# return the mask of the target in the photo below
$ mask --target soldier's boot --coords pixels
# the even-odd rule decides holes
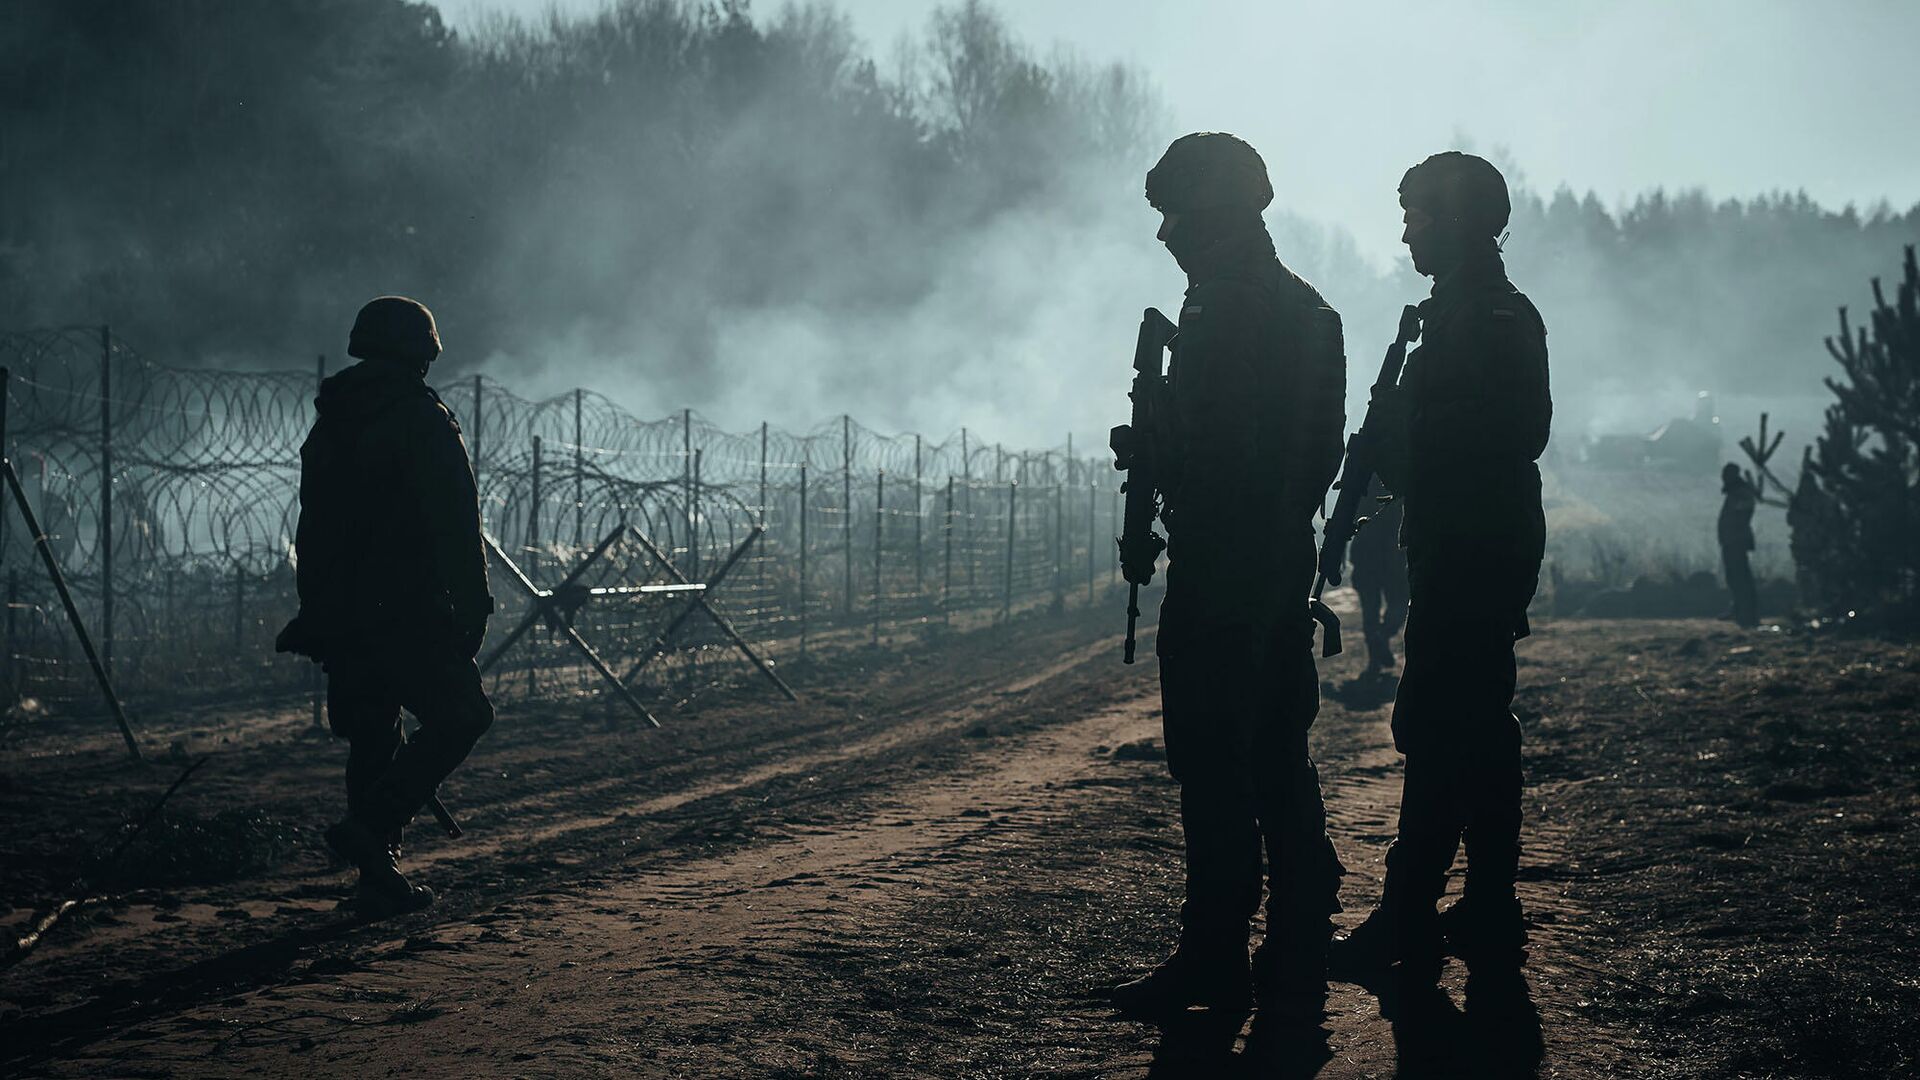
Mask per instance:
[[[1469,894],[1446,909],[1439,919],[1448,952],[1468,964],[1472,970],[1487,973],[1520,968],[1526,961],[1528,939],[1523,912],[1517,899],[1510,894],[1503,897]]]
[[[1391,644],[1391,637],[1383,631],[1376,631],[1365,636],[1368,656],[1366,671],[1370,674],[1394,669],[1397,663]]]
[[[1109,994],[1116,1011],[1131,1018],[1152,1020],[1174,1016],[1192,1007],[1245,1014],[1252,1005],[1252,987],[1245,945],[1228,942],[1212,945],[1183,941],[1172,956],[1146,975],[1115,986]]]
[[[354,865],[360,874],[354,905],[362,916],[371,919],[380,919],[424,909],[432,904],[435,893],[428,887],[411,883],[398,868],[386,831],[370,827],[363,820],[350,816],[329,827],[324,834],[328,846],[338,855]]]
[[[1521,780],[1517,754],[1510,747],[1498,756],[1511,759],[1507,764],[1488,770],[1475,785],[1485,800],[1462,833],[1467,865],[1463,897],[1444,912],[1440,920],[1448,951],[1475,971],[1490,975],[1503,970],[1516,970],[1527,961],[1525,919],[1515,892],[1521,846]]]
[[[1437,914],[1429,904],[1423,910],[1387,901],[1369,915],[1360,925],[1333,940],[1329,947],[1329,970],[1362,983],[1396,969],[1409,983],[1435,982],[1444,961],[1444,945]]]
[[[1279,934],[1271,930],[1252,956],[1251,979],[1255,1003],[1261,1015],[1286,1020],[1317,1020],[1324,1016],[1327,997],[1328,948],[1334,929],[1331,922],[1323,920],[1318,924]]]
[[[1329,948],[1329,969],[1337,975],[1364,984],[1395,968],[1410,982],[1436,980],[1445,955],[1435,905],[1444,888],[1444,867],[1423,844],[1410,843],[1404,835],[1389,850],[1381,903],[1357,928],[1335,937]]]

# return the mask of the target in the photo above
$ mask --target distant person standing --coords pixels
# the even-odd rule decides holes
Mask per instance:
[[[1718,516],[1717,535],[1722,557],[1725,583],[1733,601],[1729,615],[1738,626],[1749,628],[1759,625],[1757,589],[1749,557],[1756,545],[1752,524],[1760,497],[1755,485],[1744,476],[1738,465],[1728,462],[1721,472],[1723,500]]]
[[[302,449],[301,508],[296,540],[299,613],[281,634],[277,646],[325,664],[330,728],[351,743],[346,772],[347,816],[326,831],[328,846],[359,869],[358,907],[374,919],[424,907],[434,900],[431,889],[410,883],[398,866],[402,831],[490,726],[495,716],[474,661],[493,610],[474,479],[460,426],[424,378],[441,347],[434,319],[426,307],[405,297],[376,297],[359,310],[347,352],[362,361],[324,380],[316,404],[317,419]],[[404,742],[399,718],[403,707],[421,722],[416,738]]]
[[[1406,554],[1400,545],[1401,507],[1397,498],[1375,503],[1364,527],[1357,532],[1350,544],[1351,579],[1360,602],[1363,636],[1368,650],[1368,672],[1391,672],[1397,665],[1391,641],[1404,625],[1408,611],[1408,583]],[[1388,494],[1384,484],[1375,476],[1368,494],[1376,498]]]
[[[1345,359],[1339,318],[1314,288],[1281,264],[1261,215],[1274,197],[1264,163],[1252,146],[1226,133],[1197,133],[1176,140],[1146,177],[1147,200],[1164,215],[1158,237],[1189,278],[1155,430],[1137,434],[1150,442],[1169,537],[1167,583],[1157,635],[1168,768],[1180,785],[1180,811],[1186,846],[1186,883],[1177,950],[1156,970],[1113,990],[1114,1004],[1126,1014],[1153,1020],[1198,1004],[1232,1012],[1256,1000],[1263,1011],[1318,1016],[1326,996],[1326,952],[1342,869],[1326,834],[1325,811],[1307,740],[1319,703],[1307,599],[1316,563],[1312,519],[1340,463]],[[1127,579],[1138,584],[1151,577],[1157,549],[1121,553]],[[1250,966],[1247,944],[1265,884],[1267,933]]]
[[[1380,904],[1364,923],[1334,944],[1336,968],[1353,973],[1399,966],[1403,977],[1431,986],[1448,945],[1480,975],[1518,972],[1527,938],[1515,890],[1521,828],[1521,730],[1510,707],[1516,686],[1515,641],[1528,633],[1527,609],[1536,590],[1546,537],[1538,460],[1547,445],[1551,413],[1545,326],[1535,306],[1507,279],[1499,241],[1510,214],[1509,194],[1503,176],[1486,159],[1445,151],[1408,170],[1400,185],[1404,235],[1415,271],[1434,279],[1430,298],[1420,305],[1421,345],[1407,357],[1400,385],[1378,392],[1375,409],[1382,419],[1377,471],[1402,503],[1410,592],[1404,667],[1391,718],[1394,742],[1406,759],[1398,833],[1386,859],[1386,880]],[[1467,857],[1465,895],[1442,920],[1435,908],[1463,839]]]

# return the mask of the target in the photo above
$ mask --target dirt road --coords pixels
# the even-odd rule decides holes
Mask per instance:
[[[1777,885],[1821,868],[1865,882],[1851,893],[1911,914],[1914,859],[1898,842],[1915,809],[1914,653],[1885,646],[1827,647],[1688,624],[1550,624],[1523,648],[1521,710],[1529,728],[1528,848],[1521,889],[1535,925],[1529,976],[1534,1008],[1483,1015],[1455,964],[1442,1008],[1413,1013],[1355,986],[1336,985],[1326,1026],[1308,1031],[1187,1025],[1169,1033],[1112,1019],[1096,990],[1157,960],[1168,944],[1180,883],[1179,829],[1161,755],[1152,664],[1122,668],[1104,626],[1037,618],[1012,630],[815,671],[805,707],[777,708],[747,688],[650,738],[597,716],[508,723],[451,794],[473,831],[458,845],[423,837],[414,859],[447,897],[429,913],[367,928],[331,911],[343,880],[298,833],[290,856],[258,873],[136,894],[8,975],[7,1073],[58,1076],[1295,1076],[1492,1075],[1609,1076],[1792,1075],[1807,1055],[1824,1054],[1827,1075],[1883,1075],[1914,1055],[1912,932],[1854,917],[1854,970],[1819,988],[1827,1009],[1873,1009],[1886,1035],[1833,1052],[1810,1030],[1797,1039],[1759,988],[1768,970],[1806,971],[1844,927],[1811,908],[1782,921]],[[1352,923],[1373,903],[1397,805],[1398,763],[1387,738],[1384,693],[1353,681],[1353,659],[1324,665],[1327,695],[1315,737]],[[325,821],[325,768],[270,745],[244,749],[256,768],[183,809],[280,790],[264,802],[276,818]],[[1763,746],[1738,738],[1756,704],[1778,725],[1783,685],[1819,702]],[[10,809],[34,801],[16,773],[3,793]],[[42,767],[43,772],[111,770],[98,761]],[[1751,790],[1730,800],[1702,774]]]

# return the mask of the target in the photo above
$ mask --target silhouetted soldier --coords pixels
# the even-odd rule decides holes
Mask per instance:
[[[1383,394],[1379,473],[1402,502],[1411,591],[1404,666],[1391,720],[1395,743],[1406,759],[1398,836],[1389,853],[1382,904],[1353,934],[1335,943],[1336,964],[1344,970],[1380,969],[1400,960],[1406,973],[1424,982],[1436,977],[1446,943],[1477,970],[1516,969],[1524,959],[1525,931],[1514,891],[1521,819],[1521,732],[1510,707],[1516,684],[1515,640],[1528,634],[1526,611],[1536,589],[1546,536],[1537,459],[1547,446],[1551,411],[1544,323],[1534,306],[1506,277],[1498,239],[1509,218],[1509,194],[1500,173],[1482,158],[1449,151],[1429,158],[1406,173],[1400,188],[1407,243],[1415,270],[1434,279],[1431,297],[1421,305],[1422,343],[1407,359],[1401,384]],[[1442,921],[1434,909],[1462,839],[1468,855],[1465,894]]]
[[[1263,160],[1231,134],[1204,133],[1179,138],[1147,176],[1146,195],[1165,218],[1158,235],[1190,279],[1171,356],[1161,428],[1150,433],[1170,540],[1170,566],[1157,634],[1169,769],[1181,786],[1181,814],[1187,849],[1187,878],[1178,950],[1151,974],[1115,988],[1115,1004],[1132,1015],[1155,1016],[1197,1005],[1244,1010],[1254,989],[1264,1009],[1319,1008],[1324,1004],[1326,950],[1341,868],[1325,832],[1325,814],[1306,738],[1318,706],[1311,624],[1305,606],[1317,558],[1311,521],[1340,463],[1345,373],[1339,319],[1314,289],[1280,263],[1260,215],[1273,197]],[[1268,931],[1250,972],[1247,950],[1251,919],[1261,904],[1265,839]]]
[[[317,420],[302,449],[301,508],[296,543],[300,613],[282,634],[278,647],[323,661],[328,675],[328,709],[332,731],[351,742],[346,774],[348,815],[326,831],[328,844],[360,870],[358,904],[373,917],[424,907],[434,898],[430,888],[410,884],[397,865],[402,830],[491,725],[494,714],[474,662],[492,609],[474,479],[459,424],[423,378],[441,346],[431,312],[410,298],[379,297],[360,309],[347,351],[362,361],[325,380],[316,403]],[[412,741],[402,741],[401,708],[413,713],[421,725]]]
[[[1756,546],[1752,523],[1759,499],[1758,492],[1736,464],[1727,463],[1721,473],[1723,500],[1717,523],[1717,535],[1722,557],[1726,585],[1732,597],[1731,618],[1738,626],[1751,628],[1758,625],[1758,601],[1755,581],[1750,563],[1750,554]]]
[[[1368,650],[1368,671],[1391,671],[1397,665],[1391,641],[1404,625],[1408,609],[1407,559],[1400,545],[1401,508],[1398,500],[1389,500],[1372,511],[1365,526],[1354,536],[1350,546],[1351,580],[1360,601],[1363,635]],[[1386,488],[1376,476],[1370,488],[1370,496],[1386,495]]]

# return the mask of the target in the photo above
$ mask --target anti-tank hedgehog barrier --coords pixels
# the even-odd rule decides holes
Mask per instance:
[[[1107,586],[1115,477],[1103,459],[1080,459],[1063,450],[1009,451],[962,431],[942,440],[883,434],[842,416],[805,431],[728,431],[687,410],[646,421],[589,389],[531,401],[489,378],[466,376],[440,384],[470,439],[486,528],[537,583],[552,583],[616,525],[632,524],[690,575],[720,564],[757,525],[766,529],[715,599],[740,633],[780,663],[821,648],[868,643],[930,622],[983,623],[1079,595],[1067,585],[1077,574]],[[252,701],[311,694],[312,672],[272,650],[272,637],[294,609],[292,539],[298,511],[299,447],[312,421],[313,373],[197,370],[155,363],[96,326],[0,334],[0,363],[11,368],[9,450],[84,617],[99,632],[117,687],[138,709],[190,699]],[[40,705],[13,715],[56,716],[98,709],[97,698],[53,598],[26,569],[33,552],[18,528],[0,531],[0,560],[14,594],[6,622],[4,695]],[[501,694],[601,694],[568,648],[538,633],[494,670]],[[659,628],[664,602],[636,600],[580,610],[580,631],[603,647],[638,654]],[[734,651],[717,628],[694,619],[676,649],[644,677],[664,683],[703,678]],[[665,581],[636,545],[620,545],[599,562],[591,588]],[[503,590],[504,625],[524,614]],[[1008,484],[1020,487],[1009,516]]]

